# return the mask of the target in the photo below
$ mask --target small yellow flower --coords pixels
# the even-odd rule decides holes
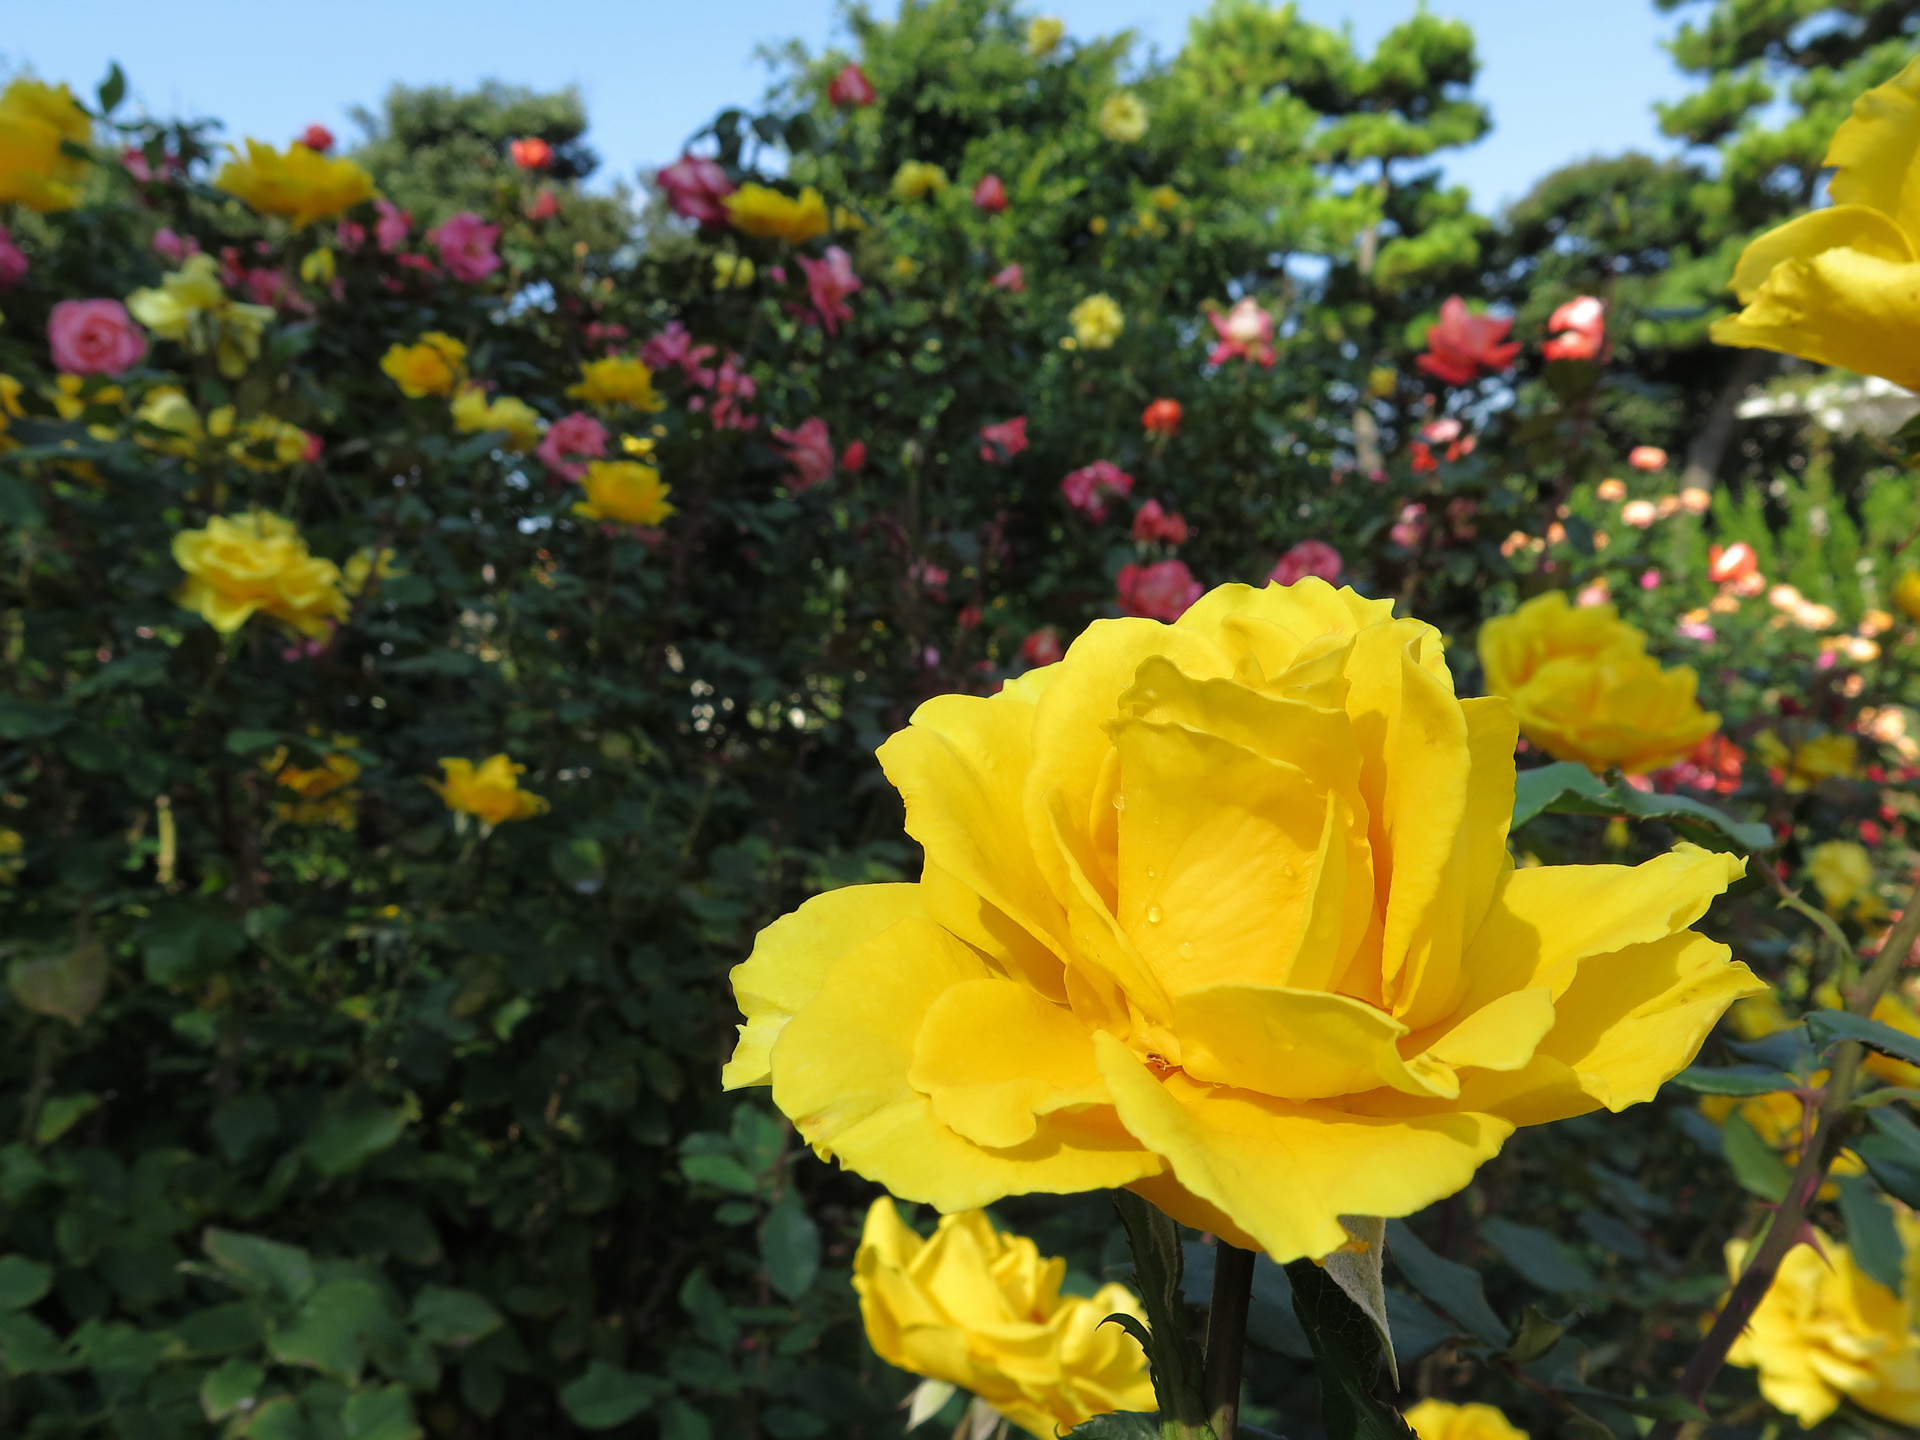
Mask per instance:
[[[1874,875],[1871,857],[1865,847],[1856,842],[1834,838],[1812,848],[1806,859],[1807,873],[1820,893],[1825,910],[1837,914],[1851,908],[1863,918],[1879,913],[1882,907],[1873,887]]]
[[[391,378],[408,398],[423,398],[429,396],[450,396],[464,378],[467,349],[463,343],[445,333],[436,331],[423,333],[413,345],[393,343],[380,361],[380,369]]]
[[[1496,1407],[1482,1403],[1456,1404],[1428,1397],[1404,1412],[1404,1419],[1418,1440],[1528,1440],[1527,1432],[1519,1429]]]
[[[735,230],[752,236],[783,239],[797,246],[824,233],[828,230],[828,218],[824,199],[814,187],[804,187],[797,197],[789,197],[771,188],[750,182],[727,196],[724,202]]]
[[[350,830],[355,822],[355,793],[347,789],[361,774],[361,766],[350,755],[338,752],[354,747],[354,740],[335,734],[332,743],[336,750],[323,756],[320,765],[303,769],[287,763],[287,747],[280,747],[262,764],[280,786],[299,798],[275,806],[278,818],[298,825],[331,825]]]
[[[86,148],[92,139],[92,121],[78,105],[65,83],[53,87],[24,77],[13,81],[0,96],[0,204],[17,203],[43,213],[71,208],[79,199],[78,183],[84,174],[85,163],[63,151],[62,141]]]
[[[1065,34],[1066,28],[1064,20],[1056,16],[1038,16],[1029,22],[1026,32],[1026,47],[1028,55],[1034,58],[1048,57],[1058,46]]]
[[[1116,343],[1124,328],[1125,318],[1120,306],[1106,293],[1102,292],[1087,297],[1077,304],[1068,315],[1077,344],[1084,349],[1109,349]]]
[[[1801,793],[1829,779],[1849,779],[1856,773],[1858,758],[1857,740],[1850,734],[1834,733],[1812,737],[1789,749],[1772,730],[1765,730],[1756,735],[1752,748],[1757,758],[1767,767],[1785,771],[1784,788],[1791,793]]]
[[[713,256],[714,289],[722,291],[732,288],[744,288],[752,283],[756,273],[753,261],[748,257],[731,252],[721,251]]]
[[[1172,186],[1160,185],[1149,192],[1150,203],[1156,208],[1162,211],[1172,211],[1180,205],[1182,197]]]
[[[162,440],[142,440],[158,449],[181,456],[192,456],[206,430],[199,413],[178,387],[161,386],[149,391],[134,416],[137,420],[165,433],[169,438]]]
[[[1134,144],[1144,137],[1148,128],[1148,113],[1146,107],[1132,91],[1123,89],[1113,92],[1103,102],[1098,113],[1097,128],[1104,137],[1117,143]]]
[[[918,268],[915,262],[908,256],[903,254],[895,257],[890,266],[891,271],[898,279],[909,280],[916,274]]]
[[[620,443],[623,453],[638,458],[643,459],[653,454],[657,443],[653,438],[628,435],[622,435]]]
[[[466,383],[457,391],[450,408],[456,429],[463,433],[500,432],[503,437],[503,448],[514,453],[526,453],[538,445],[546,427],[545,422],[531,406],[516,397],[502,396],[490,401],[484,388],[476,384]]]
[[[14,884],[24,868],[24,837],[15,829],[0,827],[0,884]]]
[[[586,498],[572,507],[572,512],[586,518],[623,524],[658,526],[677,510],[666,499],[672,487],[662,483],[658,469],[632,460],[609,461],[598,460],[590,463],[582,483]]]
[[[566,396],[597,404],[625,404],[642,411],[653,412],[664,408],[665,402],[653,389],[651,369],[639,359],[631,356],[610,356],[581,364],[581,381],[567,389]]]
[[[933,163],[909,160],[900,165],[891,183],[891,191],[898,199],[910,203],[944,191],[949,181],[942,167]]]
[[[389,579],[408,573],[397,561],[396,552],[389,546],[376,551],[373,547],[363,547],[349,559],[343,570],[342,588],[350,597],[358,597],[372,578]]]
[[[214,180],[215,187],[238,197],[258,213],[285,216],[296,229],[375,197],[377,191],[370,175],[356,162],[347,158],[329,158],[297,141],[290,144],[284,153],[251,137],[245,141],[246,155],[229,146],[234,157],[224,164]]]
[[[214,353],[222,375],[237,379],[259,352],[261,336],[276,314],[271,307],[233,301],[220,285],[217,261],[210,254],[198,253],[187,257],[180,269],[163,276],[161,287],[138,289],[126,298],[127,309],[158,338],[182,343],[194,354]]]
[[[231,633],[256,613],[264,613],[313,639],[328,635],[331,623],[346,618],[351,606],[340,587],[340,571],[332,562],[310,555],[305,541],[290,521],[262,510],[231,517],[212,517],[204,529],[179,532],[172,541],[172,557],[189,578],[174,596],[176,603],[199,614],[222,633]]]
[[[1513,614],[1485,622],[1478,643],[1489,693],[1510,700],[1525,737],[1558,759],[1577,761],[1599,773],[1616,766],[1630,773],[1644,773],[1675,761],[1718,728],[1719,715],[1702,710],[1695,698],[1697,679],[1690,667],[1663,668],[1644,652],[1645,634],[1621,619],[1612,603],[1575,608],[1558,590],[1529,601]]]
[[[334,254],[330,248],[322,247],[311,252],[302,259],[299,269],[300,276],[307,284],[324,287],[332,284],[336,276],[336,263]]]
[[[311,437],[304,429],[270,415],[257,415],[236,424],[232,407],[222,407],[209,417],[209,432],[219,438],[228,438],[224,453],[244,467],[259,472],[282,470],[302,460]]]
[[[1847,1248],[1829,1236],[1816,1234],[1817,1244],[1799,1243],[1788,1252],[1770,1289],[1727,1356],[1730,1364],[1759,1371],[1759,1389],[1768,1402],[1809,1429],[1832,1415],[1845,1399],[1900,1426],[1920,1425],[1920,1344],[1901,1298],[1862,1271]],[[1732,1240],[1725,1247],[1729,1278],[1738,1278],[1750,1241]],[[1899,1224],[1911,1255],[1913,1221]]]
[[[487,758],[477,766],[463,758],[443,758],[439,762],[444,772],[444,781],[425,780],[464,823],[464,816],[473,815],[489,828],[509,820],[530,818],[550,809],[544,798],[519,788],[517,776],[525,772],[526,766],[514,763],[504,751]]]
[[[1899,577],[1895,587],[1895,601],[1899,608],[1912,620],[1920,621],[1920,571],[1908,570]]]
[[[883,1196],[870,1207],[855,1261],[854,1283],[869,1341],[881,1358],[902,1370],[963,1388],[1036,1437],[1058,1435],[1101,1413],[1152,1410],[1155,1396],[1139,1342],[1105,1319],[1116,1312],[1145,1324],[1138,1300],[1123,1286],[1110,1282],[1091,1297],[1061,1295],[1065,1260],[1041,1257],[1033,1240],[998,1232],[979,1209],[941,1217],[933,1238],[924,1240],[900,1218],[892,1200]]]

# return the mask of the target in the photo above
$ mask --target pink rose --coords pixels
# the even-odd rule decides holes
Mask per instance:
[[[54,365],[63,373],[118,375],[139,362],[147,352],[144,332],[135,324],[120,301],[110,299],[65,300],[54,305],[47,326]]]
[[[1060,483],[1060,489],[1070,505],[1096,522],[1104,520],[1107,499],[1131,494],[1134,478],[1109,461],[1102,459],[1069,473]]]
[[[498,225],[486,225],[478,215],[463,211],[449,217],[430,237],[438,250],[443,264],[456,279],[471,284],[480,282],[499,268],[502,262],[493,248],[501,231]]]
[[[784,452],[784,457],[794,468],[794,473],[786,477],[787,486],[795,493],[802,493],[830,479],[835,469],[834,451],[827,423],[816,415],[792,429],[774,428],[771,433]]]
[[[1581,296],[1558,307],[1551,315],[1547,327],[1554,337],[1542,346],[1543,357],[1549,360],[1564,359],[1593,360],[1599,357],[1604,348],[1606,336],[1605,304],[1593,296]]]
[[[668,323],[665,328],[641,344],[638,357],[652,370],[656,372],[684,363],[692,347],[691,336],[682,322],[676,320]]]
[[[827,98],[831,104],[844,107],[862,107],[873,104],[876,98],[875,90],[858,63],[849,62],[834,77],[827,89]]]
[[[1020,655],[1031,665],[1037,667],[1055,664],[1064,657],[1064,648],[1055,627],[1046,626],[1029,634],[1020,646]]]
[[[1223,315],[1217,312],[1208,315],[1218,340],[1208,354],[1208,364],[1220,365],[1233,358],[1248,360],[1269,368],[1275,363],[1275,352],[1271,343],[1274,332],[1274,317],[1250,296],[1241,299]]]
[[[676,213],[704,224],[725,224],[730,217],[722,201],[736,188],[717,161],[684,154],[679,160],[659,170],[655,176],[655,183],[666,195],[670,206]]]
[[[524,207],[523,212],[530,221],[538,222],[554,218],[559,215],[561,208],[558,196],[552,190],[542,190]]]
[[[945,587],[949,578],[949,571],[921,557],[915,560],[908,570],[908,579],[927,591],[934,599],[945,602]]]
[[[412,219],[410,212],[404,210],[384,199],[376,199],[375,204],[378,217],[375,226],[375,236],[379,249],[384,253],[393,253],[404,245],[409,235]]]
[[[1669,458],[1668,453],[1662,448],[1649,445],[1641,445],[1633,448],[1628,455],[1628,463],[1632,468],[1645,472],[1655,472],[1665,468]]]
[[[151,243],[155,251],[176,266],[182,263],[187,256],[198,252],[200,248],[198,241],[190,236],[183,237],[168,227],[163,227],[155,234]]]
[[[0,292],[11,290],[24,279],[30,268],[28,257],[17,247],[5,226],[0,226]]]
[[[1135,542],[1144,544],[1158,541],[1177,546],[1185,543],[1188,537],[1188,527],[1183,517],[1177,513],[1165,512],[1158,499],[1148,499],[1137,512],[1133,520],[1132,532]]]
[[[827,247],[824,259],[816,260],[806,256],[796,256],[797,262],[806,274],[810,298],[827,334],[836,334],[838,322],[852,319],[852,312],[845,303],[846,297],[863,288],[863,282],[854,274],[848,253],[837,245]]]
[[[1008,201],[1003,182],[996,174],[989,173],[980,180],[973,191],[972,202],[976,208],[989,213],[1001,213],[1008,207]]]
[[[332,132],[323,125],[314,122],[305,128],[299,138],[299,142],[315,152],[324,153],[331,151],[335,143],[335,138]]]
[[[341,249],[350,253],[359,250],[366,240],[367,232],[364,226],[352,221],[341,220],[336,227],[336,242]]]
[[[989,282],[992,286],[1012,293],[1022,293],[1025,289],[1023,270],[1020,264],[1014,263],[1005,267],[994,275]]]
[[[1298,543],[1281,556],[1268,577],[1270,582],[1290,586],[1309,576],[1315,576],[1330,584],[1337,583],[1343,569],[1342,557],[1334,547],[1324,541],[1311,539]]]
[[[841,468],[850,473],[857,473],[863,469],[867,458],[867,448],[862,440],[854,440],[847,445],[842,453],[840,461]]]
[[[606,429],[598,420],[583,412],[574,412],[552,423],[535,453],[555,477],[577,482],[586,472],[587,464],[568,460],[568,456],[578,456],[588,460],[605,457],[608,437]]]
[[[1393,543],[1409,550],[1417,549],[1427,532],[1426,505],[1416,502],[1410,502],[1403,506],[1396,523],[1389,529],[1389,536]]]
[[[1121,568],[1116,582],[1120,601],[1128,614],[1170,622],[1177,620],[1201,595],[1204,587],[1195,579],[1184,562],[1170,559],[1144,566],[1129,564]]]
[[[979,434],[983,443],[980,449],[981,458],[991,463],[1002,463],[1029,447],[1026,432],[1027,417],[1023,416],[981,427]]]

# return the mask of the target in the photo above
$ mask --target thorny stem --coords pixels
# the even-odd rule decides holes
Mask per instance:
[[[1684,1398],[1701,1405],[1734,1343],[1766,1295],[1786,1255],[1799,1239],[1809,1210],[1839,1149],[1845,1113],[1851,1102],[1864,1047],[1857,1041],[1845,1041],[1836,1047],[1812,1142],[1804,1146],[1784,1197],[1718,1317],[1686,1366],[1678,1391]],[[1890,985],[1920,935],[1920,884],[1915,884],[1898,921],[1889,932],[1869,972],[1847,994],[1846,1012],[1868,1018]],[[1663,1420],[1649,1435],[1647,1440],[1675,1440],[1683,1422]]]

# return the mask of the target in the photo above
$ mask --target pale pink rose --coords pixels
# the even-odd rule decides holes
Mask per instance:
[[[368,238],[366,228],[357,222],[341,220],[336,227],[336,242],[339,248],[350,253],[358,251]]]
[[[137,364],[146,354],[146,337],[119,300],[101,299],[59,301],[53,308],[47,325],[50,347],[55,366],[63,373],[117,375]]]
[[[480,282],[499,268],[502,262],[494,247],[500,233],[499,225],[486,225],[478,215],[463,211],[450,216],[430,237],[438,250],[443,264],[456,279],[471,284]]]
[[[400,249],[407,241],[412,221],[411,213],[404,210],[384,199],[377,199],[375,203],[377,214],[375,229],[376,242],[382,253],[392,253]]]
[[[790,429],[774,428],[771,433],[795,471],[785,478],[789,489],[796,493],[802,493],[830,479],[835,469],[834,449],[825,419],[815,416]]]
[[[1057,631],[1053,626],[1046,626],[1029,634],[1020,646],[1020,655],[1031,665],[1037,667],[1055,664],[1064,657],[1064,649]]]
[[[1547,327],[1554,337],[1542,346],[1542,355],[1549,360],[1563,359],[1592,360],[1601,355],[1606,339],[1605,304],[1594,296],[1581,296],[1558,307],[1551,315]]]
[[[187,256],[198,252],[200,248],[198,241],[190,236],[183,237],[168,227],[162,227],[154,236],[152,242],[153,249],[164,258],[176,266],[180,265]]]
[[[992,286],[1012,293],[1022,293],[1025,289],[1023,270],[1021,264],[1013,263],[1005,267],[994,275],[989,282]]]
[[[980,448],[980,458],[991,463],[1002,463],[1029,447],[1026,432],[1027,418],[1022,416],[1002,422],[981,426],[979,434],[983,443]]]
[[[995,174],[989,173],[980,180],[973,191],[972,202],[976,208],[989,213],[999,213],[1004,211],[1009,204],[1003,181]]]
[[[655,183],[666,195],[670,206],[676,213],[704,224],[725,224],[730,216],[722,200],[736,189],[718,162],[684,153],[679,160],[659,170],[655,176]]]
[[[714,397],[710,416],[716,428],[750,432],[758,427],[759,417],[748,414],[744,407],[757,394],[757,382],[743,367],[743,361],[737,353],[730,352],[718,369],[705,369],[689,372],[690,379],[709,388]],[[699,410],[705,406],[705,397],[695,396],[689,403],[689,410]],[[711,347],[704,346],[689,354],[689,360],[702,353],[711,353]]]
[[[586,461],[605,457],[608,437],[605,427],[595,418],[583,412],[574,412],[553,422],[536,451],[538,457],[555,477],[577,482],[586,472]],[[567,458],[574,456],[582,457],[577,461]]]
[[[668,323],[661,331],[641,344],[638,357],[653,371],[658,372],[673,366],[683,364],[692,346],[691,336],[683,323],[676,320]]]
[[[1166,512],[1158,500],[1149,498],[1137,511],[1132,526],[1132,534],[1135,541],[1144,544],[1158,541],[1177,546],[1185,543],[1188,538],[1188,525],[1178,512]]]
[[[848,253],[838,245],[827,247],[824,259],[817,260],[804,256],[795,257],[806,274],[810,297],[822,325],[829,335],[836,334],[839,321],[851,320],[852,312],[845,302],[847,297],[863,288],[863,283],[853,271]]]
[[[915,560],[909,568],[908,579],[927,591],[930,596],[939,601],[945,601],[945,587],[949,578],[948,570],[923,558]]]
[[[1639,584],[1643,590],[1653,590],[1658,588],[1662,580],[1661,572],[1656,568],[1650,568],[1639,576]]]
[[[1060,483],[1060,489],[1070,505],[1097,522],[1104,520],[1108,499],[1131,494],[1135,478],[1109,461],[1102,459],[1069,473]]]
[[[1576,608],[1591,608],[1607,603],[1611,594],[1609,582],[1603,577],[1591,582],[1576,592],[1575,599]]]
[[[1390,528],[1389,536],[1393,543],[1410,550],[1418,547],[1427,530],[1426,505],[1413,501],[1403,506],[1395,525]]]
[[[1710,623],[1703,621],[1682,619],[1676,626],[1676,632],[1682,637],[1706,644],[1712,644],[1716,638],[1716,632]]]
[[[1628,455],[1628,463],[1632,468],[1646,472],[1654,472],[1665,468],[1669,458],[1667,452],[1660,447],[1647,445],[1634,446]]]
[[[0,292],[11,290],[24,279],[30,268],[28,258],[12,239],[5,226],[0,226]]]
[[[1193,577],[1185,562],[1169,559],[1144,566],[1129,564],[1121,568],[1116,583],[1120,601],[1128,614],[1170,622],[1175,621],[1202,595],[1204,587]]]
[[[1427,423],[1420,429],[1420,436],[1424,441],[1437,445],[1446,445],[1458,440],[1462,433],[1461,421],[1453,417],[1442,417]]]
[[[1333,546],[1322,540],[1310,539],[1295,544],[1279,558],[1268,577],[1270,582],[1289,587],[1308,576],[1315,576],[1330,584],[1338,582],[1343,570],[1343,559]]]
[[[1217,312],[1208,315],[1218,338],[1208,355],[1209,364],[1220,365],[1233,358],[1245,359],[1270,368],[1275,362],[1275,353],[1271,343],[1274,332],[1274,317],[1249,296],[1241,299],[1223,315]]]

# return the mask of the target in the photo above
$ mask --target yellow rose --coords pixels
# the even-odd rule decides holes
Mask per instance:
[[[464,433],[499,432],[503,435],[503,448],[514,453],[524,453],[538,446],[547,424],[532,407],[519,398],[503,396],[490,401],[482,386],[469,383],[462,386],[451,403],[451,413],[456,429]]]
[[[1064,36],[1066,28],[1064,20],[1055,16],[1038,16],[1029,22],[1026,32],[1026,47],[1028,55],[1035,58],[1044,58],[1055,50]]]
[[[477,766],[464,758],[443,758],[439,762],[445,774],[444,782],[429,779],[424,782],[441,795],[448,808],[462,818],[470,814],[490,828],[508,820],[529,818],[549,810],[545,798],[520,789],[517,778],[527,767],[513,763],[505,752],[489,757]]]
[[[62,151],[63,140],[85,148],[91,141],[92,121],[78,105],[65,83],[53,87],[24,77],[13,81],[0,96],[0,204],[19,203],[42,213],[70,208],[79,200],[78,185],[86,164]]]
[[[1105,138],[1118,143],[1134,143],[1143,138],[1148,128],[1148,113],[1145,106],[1131,90],[1119,90],[1109,95],[1102,104],[1097,117],[1097,128]]]
[[[135,437],[168,453],[185,456],[193,455],[205,431],[200,415],[181,390],[172,386],[161,386],[149,391],[134,416],[137,420],[165,434],[168,438],[155,440],[148,437]]]
[[[830,226],[823,196],[811,186],[804,187],[798,196],[791,198],[771,188],[747,182],[723,200],[734,228],[742,233],[763,238],[780,238],[797,245],[825,233]]]
[[[1911,620],[1920,621],[1920,571],[1910,570],[1903,572],[1896,583],[1895,592],[1895,603]]]
[[[1514,718],[1502,699],[1456,699],[1436,629],[1313,578],[1289,587],[1220,586],[1169,626],[1145,618],[1095,621],[1057,664],[1029,671],[992,696],[930,699],[878,753],[926,859],[921,881],[826,891],[763,931],[732,983],[747,1020],[723,1078],[728,1087],[764,1084],[810,1145],[903,1197],[955,1212],[1015,1194],[1129,1186],[1177,1219],[1285,1261],[1347,1244],[1339,1215],[1404,1216],[1463,1187],[1517,1126],[1643,1102],[1688,1061],[1729,1003],[1765,988],[1725,948],[1687,929],[1744,865],[1689,845],[1639,866],[1512,866],[1505,843],[1514,794]]]
[[[1109,1283],[1091,1297],[1062,1296],[1065,1260],[1042,1259],[1033,1240],[996,1232],[981,1211],[943,1216],[932,1239],[924,1240],[901,1220],[890,1198],[881,1197],[869,1210],[853,1271],[868,1339],[881,1358],[902,1370],[964,1388],[1037,1437],[1052,1437],[1101,1413],[1153,1410],[1154,1394],[1144,1356],[1137,1341],[1105,1317],[1118,1313],[1146,1323],[1138,1301],[1124,1286]]]
[[[1737,1111],[1766,1145],[1779,1152],[1788,1167],[1798,1163],[1806,1111],[1800,1096],[1792,1091],[1777,1091],[1754,1097],[1704,1096],[1697,1107],[1716,1125],[1724,1125],[1729,1115]],[[1844,1149],[1838,1152],[1830,1168],[1830,1175],[1842,1177],[1864,1173],[1865,1165],[1856,1153]],[[1830,1201],[1838,1196],[1838,1187],[1829,1181],[1823,1182],[1818,1198]],[[1828,1071],[1818,1070],[1809,1077],[1811,1085],[1823,1085],[1828,1078]]]
[[[586,498],[572,507],[574,513],[590,519],[645,526],[659,526],[677,510],[665,499],[673,487],[661,483],[658,468],[631,460],[611,461],[597,460],[589,463],[582,483]]]
[[[1644,652],[1645,634],[1619,619],[1612,603],[1575,608],[1556,590],[1529,601],[1512,614],[1485,622],[1478,643],[1489,692],[1510,700],[1526,738],[1558,759],[1576,761],[1599,773],[1616,766],[1629,773],[1645,773],[1677,760],[1718,728],[1719,715],[1701,710],[1696,699],[1696,675],[1690,667],[1663,668]]]
[[[913,202],[944,190],[949,182],[942,167],[932,163],[909,160],[900,165],[891,183],[892,193],[902,201]]]
[[[1770,1403],[1809,1429],[1831,1415],[1846,1398],[1873,1414],[1905,1426],[1920,1424],[1920,1349],[1901,1298],[1862,1272],[1846,1246],[1818,1234],[1818,1247],[1802,1242],[1788,1252],[1770,1289],[1727,1356],[1730,1363],[1759,1371],[1759,1389]],[[1730,1278],[1737,1278],[1749,1244],[1738,1239],[1727,1242],[1725,1253]]]
[[[1102,292],[1086,297],[1069,312],[1069,319],[1074,329],[1076,343],[1083,349],[1107,349],[1114,345],[1124,329],[1125,319],[1121,308],[1110,296]]]
[[[754,264],[750,258],[731,252],[722,251],[713,256],[714,290],[723,291],[732,288],[744,288],[752,283],[756,273]]]
[[[342,588],[349,596],[358,597],[372,578],[389,579],[408,573],[396,563],[396,553],[390,546],[377,551],[372,547],[364,547],[349,558],[343,570]]]
[[[581,363],[581,381],[565,390],[567,396],[591,403],[622,403],[643,411],[654,412],[664,408],[665,402],[653,389],[651,368],[636,357],[616,355]]]
[[[308,284],[322,287],[331,285],[336,276],[336,263],[333,251],[325,246],[311,252],[302,259],[299,268],[301,279]]]
[[[1807,873],[1820,893],[1824,908],[1831,914],[1855,907],[1862,916],[1879,911],[1879,900],[1873,889],[1873,865],[1868,851],[1857,842],[1835,839],[1818,844],[1808,853],[1806,863]]]
[[[186,258],[180,269],[163,276],[161,287],[135,290],[125,300],[130,313],[159,338],[182,343],[194,354],[214,353],[222,374],[236,379],[258,354],[262,334],[275,315],[272,307],[232,301],[220,284],[216,259],[200,252]]]
[[[259,611],[314,639],[330,634],[330,622],[344,620],[351,610],[340,585],[340,572],[332,562],[309,555],[306,543],[291,522],[265,511],[251,511],[235,517],[212,517],[204,529],[179,532],[172,541],[172,557],[189,578],[174,596],[176,603],[196,612],[223,634],[236,630]]]
[[[1527,1432],[1519,1429],[1496,1407],[1482,1403],[1457,1404],[1431,1398],[1422,1400],[1404,1413],[1403,1418],[1418,1440],[1528,1440]]]
[[[361,766],[348,755],[336,753],[326,755],[319,766],[302,768],[285,764],[287,751],[282,746],[267,763],[267,768],[274,772],[277,783],[305,799],[317,799],[351,784],[361,774]],[[335,736],[335,745],[350,745],[354,743]]]
[[[391,378],[408,398],[450,395],[465,376],[466,346],[444,332],[426,332],[412,345],[392,344],[379,362],[381,370]]]
[[[1829,779],[1847,779],[1855,775],[1858,758],[1857,742],[1851,734],[1829,734],[1812,737],[1789,749],[1770,729],[1755,736],[1753,751],[1768,768],[1785,771],[1784,788],[1791,793],[1803,792]]]
[[[234,158],[225,163],[213,181],[215,187],[238,197],[258,213],[285,216],[296,230],[313,221],[339,213],[378,195],[371,176],[356,162],[347,158],[330,158],[295,140],[283,152],[249,137],[244,158],[230,146]]]

